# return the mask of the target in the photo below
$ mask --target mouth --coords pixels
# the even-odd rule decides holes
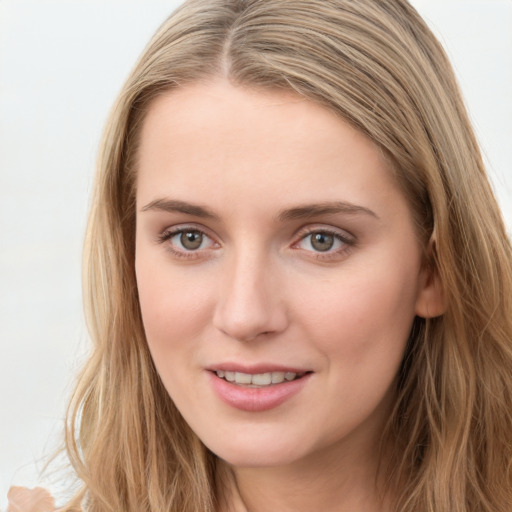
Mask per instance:
[[[251,366],[244,366],[236,364],[224,363],[206,369],[211,377],[210,381],[214,391],[221,400],[231,407],[247,412],[264,412],[278,407],[282,404],[301,392],[306,386],[313,372],[291,367],[277,367],[272,364],[263,364]]]
[[[219,378],[224,380],[234,385],[252,388],[261,388],[273,386],[297,380],[302,378],[307,374],[312,372],[305,372],[277,371],[261,373],[248,373],[220,370],[213,370],[212,372]]]

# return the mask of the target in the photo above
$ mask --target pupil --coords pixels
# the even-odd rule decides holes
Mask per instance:
[[[181,234],[180,241],[184,248],[189,250],[193,250],[197,249],[201,246],[202,240],[202,233],[195,231],[191,231],[187,232],[184,232]]]
[[[324,252],[329,250],[333,247],[334,241],[334,236],[329,234],[323,233],[317,233],[312,235],[311,243],[314,249],[318,251]]]

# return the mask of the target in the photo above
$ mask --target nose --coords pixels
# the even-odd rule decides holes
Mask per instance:
[[[241,254],[232,261],[226,263],[226,268],[219,289],[219,297],[215,309],[213,320],[214,326],[228,336],[239,341],[247,341],[254,340],[264,335],[274,335],[285,330],[288,325],[288,321],[284,298],[277,269],[266,258],[252,254]]]

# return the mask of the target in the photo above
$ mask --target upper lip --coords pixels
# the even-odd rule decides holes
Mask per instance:
[[[211,371],[223,371],[236,372],[248,374],[259,374],[275,372],[289,372],[298,374],[302,374],[312,371],[307,369],[294,366],[290,366],[279,364],[269,363],[247,364],[243,364],[231,362],[222,362],[224,363],[213,364],[206,367],[206,370]]]

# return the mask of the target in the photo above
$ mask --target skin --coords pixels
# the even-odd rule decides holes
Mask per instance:
[[[38,487],[31,489],[15,486],[14,486],[9,489],[8,496],[8,507],[7,512],[50,512],[55,510],[55,503],[53,497],[45,489]]]
[[[241,511],[386,511],[375,490],[379,438],[394,399],[393,388],[413,318],[436,314],[442,306],[434,278],[426,271],[406,198],[402,194],[381,151],[369,139],[328,110],[292,93],[243,89],[220,79],[165,93],[151,104],[141,131],[137,191],[136,273],[142,314],[149,347],[162,381],[181,413],[203,442],[224,461],[221,471],[227,498],[221,509]],[[282,365],[310,372],[299,392],[270,410],[250,412],[226,404],[213,389],[211,369],[225,363],[244,365]],[[311,232],[323,240],[332,233],[333,247],[319,251]],[[183,246],[182,232],[201,242],[198,250]]]

